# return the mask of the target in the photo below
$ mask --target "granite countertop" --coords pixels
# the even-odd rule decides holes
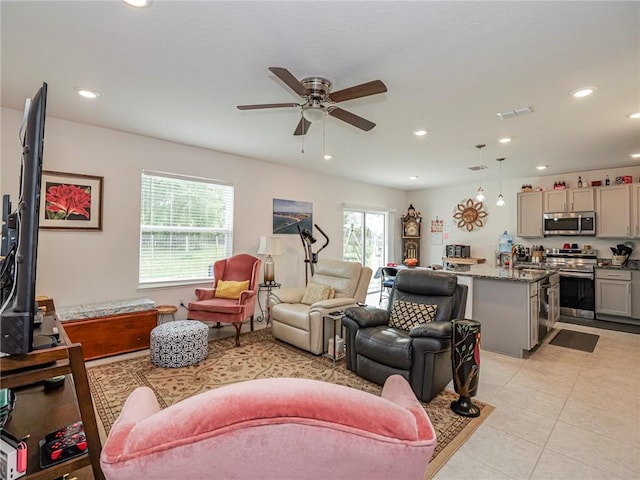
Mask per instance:
[[[609,260],[605,260],[603,261],[599,260],[598,263],[597,268],[617,270],[640,270],[640,260],[628,260],[624,266],[614,266],[609,263]]]
[[[539,269],[521,269],[515,268],[511,270],[508,268],[495,266],[487,264],[480,264],[478,265],[472,265],[467,268],[460,268],[453,270],[445,270],[461,276],[469,276],[477,278],[481,278],[502,280],[517,281],[531,283],[541,280],[555,273],[554,271]]]

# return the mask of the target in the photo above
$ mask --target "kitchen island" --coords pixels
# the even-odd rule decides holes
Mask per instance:
[[[482,348],[491,351],[521,358],[538,344],[552,327],[557,315],[551,314],[543,325],[539,323],[540,298],[542,294],[542,287],[555,272],[541,269],[521,269],[516,266],[513,270],[507,268],[488,265],[474,265],[468,268],[449,270],[458,276],[458,282],[469,287],[465,317],[481,322],[482,327]],[[549,308],[559,308],[556,296]]]

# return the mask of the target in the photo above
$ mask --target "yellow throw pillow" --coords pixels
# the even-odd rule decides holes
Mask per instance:
[[[310,282],[307,286],[303,297],[300,303],[311,305],[317,302],[328,299],[332,288],[328,285],[323,285],[312,283]]]
[[[248,289],[249,285],[249,280],[245,281],[225,281],[222,280],[218,281],[214,296],[217,298],[238,299],[241,292]]]

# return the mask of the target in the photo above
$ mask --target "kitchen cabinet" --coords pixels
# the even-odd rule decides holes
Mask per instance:
[[[631,317],[632,298],[631,287],[631,271],[624,270],[596,269],[596,276],[595,280],[596,296],[595,300],[596,314],[601,314],[627,317]]]
[[[553,190],[545,192],[543,196],[544,203],[543,207],[544,213],[567,212],[594,211],[595,207],[594,192],[594,187],[581,188],[564,190]]]
[[[540,287],[538,282],[529,284],[529,309],[528,316],[529,336],[529,340],[527,349],[530,350],[538,344],[539,336],[539,295]]]
[[[542,228],[543,192],[523,192],[518,194],[517,201],[517,237],[543,237]]]
[[[625,184],[623,185],[605,186],[596,188],[596,237],[611,238],[621,238],[630,236],[631,206],[631,184]]]
[[[482,349],[489,351],[509,355],[520,358],[524,358],[525,352],[535,347],[539,340],[539,282],[525,282],[479,277],[473,277],[473,319],[482,322]]]
[[[636,319],[640,319],[640,271],[632,271],[631,273],[632,283],[631,287],[632,297],[631,314],[632,318]]]
[[[548,315],[548,328],[549,330],[553,328],[560,317],[560,285],[561,284],[557,283],[550,287],[548,291],[549,298],[548,299],[549,312]]]
[[[633,237],[640,237],[640,183],[631,185],[632,195],[632,212],[631,233]]]

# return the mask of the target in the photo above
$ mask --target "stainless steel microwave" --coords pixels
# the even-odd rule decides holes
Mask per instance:
[[[589,212],[567,212],[547,213],[543,214],[543,232],[544,236],[552,236],[556,235],[561,236],[595,236],[596,232],[596,213],[591,211]]]

